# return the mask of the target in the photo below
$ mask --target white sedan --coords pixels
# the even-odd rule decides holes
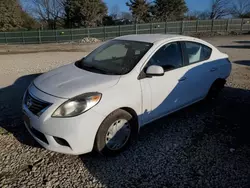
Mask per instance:
[[[25,125],[33,137],[44,147],[50,150],[63,153],[76,155],[90,152],[94,149],[104,155],[114,155],[124,150],[138,134],[141,126],[153,121],[208,97],[215,97],[223,87],[231,71],[231,64],[227,55],[221,52],[210,44],[202,40],[190,37],[175,35],[129,35],[116,38],[105,43],[96,49],[84,58],[76,62],[69,64],[48,72],[40,76],[33,81],[25,93],[23,100],[23,108]]]

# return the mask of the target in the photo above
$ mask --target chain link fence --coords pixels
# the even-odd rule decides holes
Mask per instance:
[[[96,38],[100,40],[105,40],[113,38],[124,35],[135,34],[153,34],[157,33],[174,34],[188,34],[206,32],[250,32],[250,19],[223,19],[221,20],[202,20],[180,21],[163,22],[155,23],[151,23],[131,25],[107,26],[103,27],[91,28],[69,29],[51,30],[26,31],[18,32],[0,32],[0,44],[32,44],[51,43],[55,43],[75,41],[79,41],[84,38]]]

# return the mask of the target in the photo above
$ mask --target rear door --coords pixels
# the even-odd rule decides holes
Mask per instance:
[[[209,59],[211,55],[212,51],[212,49],[202,44],[196,42],[190,41],[184,41],[182,42],[181,42],[185,57],[185,65],[187,68],[186,77],[186,81],[187,79],[189,83],[189,87],[188,92],[191,97],[190,96],[190,101],[188,101],[188,103],[192,103],[201,99],[206,96],[207,93],[216,76],[217,72],[216,63],[211,62]]]

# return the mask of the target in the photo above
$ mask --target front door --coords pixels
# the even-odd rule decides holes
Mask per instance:
[[[144,71],[151,65],[158,65],[163,67],[165,74],[162,76],[147,77],[140,80],[141,84],[143,99],[143,106],[144,110],[143,119],[143,123],[146,123],[165,115],[179,108],[184,105],[189,101],[191,96],[188,93],[188,86],[189,82],[186,77],[186,73],[189,67],[183,67],[183,58],[181,46],[179,42],[173,42],[165,45],[160,48],[151,58],[143,70]]]

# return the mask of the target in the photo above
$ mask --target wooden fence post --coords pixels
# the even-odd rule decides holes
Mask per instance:
[[[119,36],[121,36],[121,25],[119,25]]]
[[[4,32],[5,41],[6,45],[8,42],[6,34],[6,32]]]
[[[184,34],[185,29],[184,26],[185,28],[184,21],[184,20],[182,20],[181,27],[181,34]]]
[[[55,38],[56,42],[58,42],[57,31],[58,30],[54,30],[55,34],[54,32],[55,36]]]
[[[25,44],[24,33],[22,31],[21,35],[22,33],[22,40],[23,44]]]
[[[229,18],[227,21],[226,31],[228,32],[229,30]]]
[[[138,34],[138,30],[137,29],[138,25],[136,23],[135,25],[135,34],[137,35]]]
[[[244,18],[242,18],[240,32],[241,30],[241,34],[243,32],[243,28]]]
[[[165,34],[167,34],[168,28],[168,24],[166,20],[165,25]]]
[[[199,20],[197,18],[196,23],[196,33],[198,33]]]
[[[103,29],[104,35],[104,40],[106,40],[106,27],[104,25]]]
[[[153,23],[151,21],[150,26],[150,34],[154,33],[153,32]]]
[[[71,27],[70,31],[71,37],[71,41],[73,41],[73,31]]]
[[[40,45],[41,43],[41,32],[39,28],[38,33],[38,39]]]
[[[213,32],[214,24],[214,19],[212,19],[211,28],[211,32]]]
[[[89,27],[87,27],[87,37],[90,38],[90,34]]]

